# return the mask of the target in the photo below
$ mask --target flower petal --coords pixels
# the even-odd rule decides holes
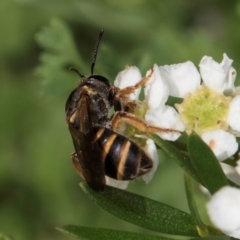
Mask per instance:
[[[210,147],[219,161],[222,161],[233,155],[237,150],[238,149],[238,145],[235,136],[227,132],[220,129],[218,129],[218,130],[206,132],[201,135],[201,137],[206,144]]]
[[[228,91],[232,92],[230,91],[235,91],[236,89],[234,84],[237,74],[236,70],[232,67],[231,66],[229,73],[228,79],[228,83],[224,91]]]
[[[222,188],[217,192],[216,192],[208,203],[207,206],[208,214],[211,220],[214,224],[217,227],[228,235],[232,236],[239,239],[240,237],[240,189],[239,189],[233,187],[227,186]]]
[[[240,239],[240,227],[239,229],[232,231],[229,233],[227,234],[230,236],[237,239]]]
[[[172,96],[179,97],[183,98],[187,93],[191,93],[195,91],[200,84],[201,79],[199,73],[197,69],[193,63],[189,61],[186,61],[188,62],[178,64],[161,66],[159,68],[162,76],[168,83],[170,87],[170,95]]]
[[[240,132],[240,95],[237,95],[237,96],[233,98],[229,105],[228,119],[227,120],[228,123],[233,130]]]
[[[129,181],[123,181],[114,179],[107,176],[105,176],[106,184],[106,185],[121,189],[126,189],[129,183]]]
[[[240,185],[240,177],[237,171],[237,166],[236,168],[224,163],[220,162],[220,164],[224,172],[228,179],[229,179],[233,182],[239,185]]]
[[[230,87],[231,83],[228,83],[234,80],[233,75],[229,73],[231,72],[232,74],[232,64],[233,60],[229,59],[226,54],[225,55],[224,53],[222,62],[220,64],[213,60],[212,57],[204,56],[200,62],[199,67],[200,67],[200,71],[204,84],[209,88],[213,90],[221,93],[229,87]]]
[[[144,149],[147,154],[153,161],[153,168],[147,173],[142,176],[142,178],[147,184],[152,179],[158,166],[159,162],[159,160],[156,146],[153,140],[152,139],[148,139],[146,142],[146,145]]]
[[[161,108],[150,109],[146,112],[145,117],[145,119],[148,124],[163,128],[164,129],[171,129],[183,132],[185,130],[185,126],[182,122],[179,115],[176,110],[172,107],[168,106],[164,106]],[[163,131],[161,132],[157,132],[156,134],[160,136],[162,138],[166,140],[174,141],[182,134],[178,132]]]
[[[129,86],[133,86],[141,80],[142,78],[140,70],[135,66],[127,66],[126,69],[118,73],[114,82],[114,86],[118,87],[118,88],[122,89]],[[136,90],[135,91],[134,93],[129,95],[130,100],[137,100],[141,90],[141,88]]]
[[[240,160],[239,160],[236,162],[237,166],[235,168],[238,174],[240,175]]]
[[[145,100],[147,103],[150,109],[153,108],[157,108],[164,105],[168,98],[169,94],[169,87],[167,83],[162,77],[159,70],[158,66],[155,64],[153,67],[153,73],[150,78],[150,79],[145,85],[144,91],[145,95]],[[146,76],[150,75],[151,71],[152,70],[149,70],[146,75]]]

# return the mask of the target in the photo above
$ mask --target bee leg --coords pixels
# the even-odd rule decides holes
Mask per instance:
[[[123,95],[127,95],[132,93],[137,89],[138,89],[148,82],[152,76],[153,74],[153,67],[151,67],[151,73],[147,76],[145,77],[139,82],[133,86],[130,86],[119,90],[117,94],[117,96],[123,97],[121,96]]]
[[[153,66],[151,69],[151,73],[147,76],[145,77],[139,82],[133,86],[126,87],[122,89],[120,89],[116,87],[113,86],[110,91],[110,95],[111,95],[113,99],[113,103],[115,111],[124,111],[133,112],[133,111],[136,106],[135,102],[130,100],[129,99],[127,95],[128,95],[134,92],[135,90],[140,88],[141,87],[149,81],[153,73]]]
[[[74,154],[71,154],[72,161],[75,168],[78,174],[84,179],[82,170],[81,166],[79,162],[78,156],[76,152],[72,153]]]
[[[181,133],[181,131],[176,130],[168,128],[163,128],[151,125],[150,125],[147,123],[141,118],[131,113],[127,112],[116,112],[113,117],[112,120],[112,127],[114,130],[118,130],[120,126],[121,123],[124,122],[129,124],[136,128],[140,131],[144,133],[148,133],[165,132],[165,133],[176,132]]]

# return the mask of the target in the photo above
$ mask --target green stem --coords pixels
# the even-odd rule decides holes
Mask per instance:
[[[186,171],[184,175],[185,184],[185,188],[188,204],[191,214],[195,217],[197,225],[197,228],[199,235],[203,237],[210,236],[208,229],[204,223],[203,223],[197,210],[197,209],[193,194],[191,177]]]

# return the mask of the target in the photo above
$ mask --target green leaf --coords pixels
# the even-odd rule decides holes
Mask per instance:
[[[66,225],[68,226],[58,227],[57,229],[63,232],[67,233],[80,239],[89,240],[97,240],[101,239],[112,240],[160,240],[174,240],[171,238],[169,238],[158,236],[143,234],[136,233],[124,231],[114,230],[110,229],[98,228],[87,227],[71,225]]]
[[[66,63],[72,63],[84,65],[85,63],[79,56],[71,31],[68,27],[62,20],[54,18],[50,22],[49,26],[45,26],[36,36],[36,42],[49,54],[44,54],[43,60],[48,61],[52,64],[55,64],[61,66]]]
[[[104,209],[116,216],[124,220],[147,229],[169,234],[189,236],[199,236],[197,232],[195,220],[193,216],[189,214],[165,204],[149,199],[139,195],[115,188],[106,186],[104,194],[97,193],[89,188],[86,183],[82,183],[81,186],[84,192],[87,193],[90,198]]]
[[[195,180],[204,185],[199,176],[193,164],[192,163],[188,154],[178,149],[169,142],[165,140],[162,139],[156,135],[149,135],[150,138],[170,157],[185,171],[191,175]]]
[[[43,84],[45,84],[45,92],[48,92],[52,94],[57,93],[66,92],[66,84],[70,82],[71,83],[68,79],[75,77],[76,79],[76,75],[69,71],[69,66],[81,67],[80,71],[88,69],[84,61],[79,55],[70,30],[66,24],[62,21],[58,19],[52,19],[49,25],[43,28],[36,36],[36,40],[39,45],[45,50],[40,56],[40,65],[37,67],[36,72],[37,76],[41,79]],[[88,68],[90,70],[90,64]]]
[[[219,162],[212,151],[204,141],[195,133],[191,133],[188,140],[188,147],[191,160],[196,169],[201,180],[201,182],[203,182],[205,187],[209,190],[211,194],[213,194],[222,187],[228,185],[228,181],[221,167]]]

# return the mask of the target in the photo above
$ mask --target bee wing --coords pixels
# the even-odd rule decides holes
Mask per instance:
[[[101,160],[102,152],[99,147],[97,142],[93,140],[95,136],[92,130],[91,116],[90,114],[91,98],[86,94],[81,97],[78,108],[74,117],[77,119],[82,119],[79,122],[79,127],[75,129],[76,121],[74,125],[67,119],[68,127],[72,138],[75,150],[75,154],[73,154],[72,159],[75,167],[79,174],[84,177],[89,186],[94,190],[99,191],[104,191],[105,185],[105,175],[104,164]]]

